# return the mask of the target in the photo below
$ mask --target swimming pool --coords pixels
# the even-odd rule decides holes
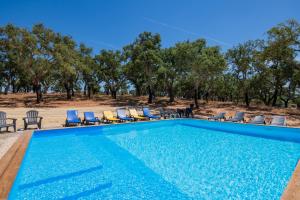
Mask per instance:
[[[201,120],[183,119],[185,120],[168,120],[153,122],[137,123],[81,128],[35,131],[32,138],[8,199],[154,199],[279,199],[287,184],[300,156],[300,138],[299,129],[271,127],[228,123],[212,122]]]

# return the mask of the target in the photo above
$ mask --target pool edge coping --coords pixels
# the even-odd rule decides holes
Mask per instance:
[[[22,134],[13,144],[3,156],[0,160],[0,199],[7,199],[17,175],[28,146],[29,143],[31,139],[33,132],[32,130],[28,131],[24,131]]]
[[[266,127],[280,128],[287,129],[293,129],[300,130],[300,127],[284,126],[278,126],[270,125],[258,124],[244,123],[225,121],[216,121],[199,118],[194,118],[196,117],[192,118],[172,118],[168,119],[150,120],[140,120],[132,122],[114,123],[105,123],[94,125],[87,125],[73,126],[65,127],[67,126],[59,127],[49,127],[41,129],[37,129],[37,131],[44,131],[55,130],[68,129],[85,128],[92,127],[111,126],[129,124],[138,123],[155,122],[164,121],[183,120],[196,120],[213,122],[226,123],[233,124],[248,125]]]
[[[281,200],[295,200],[300,199],[300,160],[298,160],[297,164],[293,172],[292,176],[291,176],[287,185],[285,188],[283,193],[281,197]]]

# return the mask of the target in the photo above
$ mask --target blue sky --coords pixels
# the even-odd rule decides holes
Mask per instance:
[[[78,42],[83,42],[94,49],[94,53],[98,53],[100,49],[121,49],[123,46],[132,42],[138,34],[144,31],[149,31],[161,34],[163,47],[167,47],[184,40],[193,40],[199,38],[206,38],[210,45],[219,45],[225,50],[241,42],[252,39],[264,38],[268,29],[277,24],[291,18],[298,20],[300,23],[300,0],[150,0],[97,0],[14,0],[1,0],[0,7],[0,25],[4,25],[8,23],[12,23],[19,26],[29,28],[34,24],[42,22],[48,27],[56,31],[71,36]]]

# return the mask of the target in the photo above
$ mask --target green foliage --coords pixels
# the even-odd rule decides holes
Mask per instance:
[[[148,102],[151,103],[154,95],[154,86],[156,82],[156,76],[160,63],[161,65],[160,49],[161,43],[160,45],[161,40],[159,34],[153,34],[149,32],[145,32],[140,34],[136,40],[131,44],[125,47],[124,48],[124,53],[126,60],[127,65],[126,66],[126,74],[128,78],[138,89],[143,83],[147,90],[149,95]]]
[[[284,23],[270,29],[267,33],[268,33],[268,37],[266,42],[265,42],[263,51],[261,53],[260,59],[263,64],[262,67],[262,72],[271,77],[265,79],[270,80],[270,86],[269,90],[271,93],[268,98],[269,100],[268,105],[272,102],[272,106],[274,106],[278,103],[278,99],[281,98],[281,100],[285,101],[286,107],[289,100],[294,98],[295,85],[298,80],[295,80],[296,77],[295,74],[297,72],[296,49],[299,45],[300,33],[300,25],[292,19]],[[287,93],[288,98],[283,98],[283,93]]]
[[[256,60],[260,50],[262,41],[256,40],[258,41],[248,41],[243,44],[239,44],[239,45],[228,50],[226,57],[228,61],[229,66],[233,76],[237,79],[237,88],[243,99],[248,107],[252,98],[253,100],[255,93],[255,88],[251,86],[255,83],[253,78],[256,72],[255,69],[257,62]]]
[[[0,28],[0,46],[1,72],[2,78],[4,82],[5,86],[5,93],[7,93],[9,89],[10,85],[11,86],[13,91],[17,90],[16,89],[16,84],[19,75],[18,72],[21,68],[22,62],[21,63],[22,57],[22,42],[21,40],[22,36],[22,32],[23,30],[10,24]]]
[[[218,47],[206,47],[205,42],[200,40],[192,44],[193,48],[193,56],[194,58],[191,64],[191,68],[190,79],[193,83],[194,87],[194,98],[196,107],[200,107],[198,105],[199,91],[199,87],[201,87],[202,93],[208,101],[209,93],[211,89],[211,86],[215,81],[218,77],[222,75],[226,67],[226,62]]]
[[[185,79],[191,65],[191,61],[194,60],[190,51],[191,49],[191,43],[187,42],[176,43],[175,47],[171,47],[166,49],[161,50],[162,63],[158,70],[158,77],[159,85],[168,93],[169,97],[169,102],[173,102],[176,94],[175,92],[179,92],[180,85]],[[177,89],[179,91],[174,91]]]
[[[194,99],[196,107],[198,107],[198,99],[243,102],[249,107],[252,100],[261,101],[267,105],[283,105],[287,107],[290,101],[299,105],[300,91],[300,65],[296,58],[300,51],[300,26],[296,20],[289,20],[268,30],[264,40],[248,41],[233,47],[223,54],[218,46],[209,46],[204,39],[180,42],[168,48],[161,48],[161,35],[148,32],[141,33],[131,44],[127,45],[120,51],[103,50],[97,55],[93,55],[93,50],[83,44],[77,44],[71,37],[59,34],[41,24],[35,25],[29,30],[9,24],[0,28],[0,93],[4,88],[4,93],[10,92],[35,92],[39,103],[43,98],[43,93],[50,91],[66,92],[67,99],[71,99],[76,91],[82,92],[90,98],[101,89],[114,98],[119,94],[123,94],[134,88],[136,95],[149,95],[148,102],[152,103],[155,96],[169,96],[169,102],[175,101],[177,97]]]
[[[104,81],[106,86],[110,91],[113,98],[116,99],[117,91],[123,86],[124,86],[126,80],[123,72],[122,59],[123,59],[121,53],[118,51],[112,51],[102,50],[99,55],[96,55],[95,59],[98,69],[97,68],[98,75]]]
[[[84,85],[84,93],[89,97],[87,98],[91,98],[92,93],[94,93],[98,90],[98,86],[101,81],[101,77],[98,77],[96,72],[97,68],[95,61],[92,55],[92,49],[87,47],[83,44],[80,44],[79,49],[79,54],[78,56],[80,61],[79,64],[79,69],[81,77],[81,79]]]

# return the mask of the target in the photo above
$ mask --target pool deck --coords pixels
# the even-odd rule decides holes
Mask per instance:
[[[22,162],[24,156],[29,143],[33,133],[32,129],[29,131],[25,131],[15,142],[6,153],[0,160],[0,199],[7,199],[10,191]],[[300,160],[299,160],[291,177],[288,184],[283,193],[281,197],[282,200],[300,200]]]

